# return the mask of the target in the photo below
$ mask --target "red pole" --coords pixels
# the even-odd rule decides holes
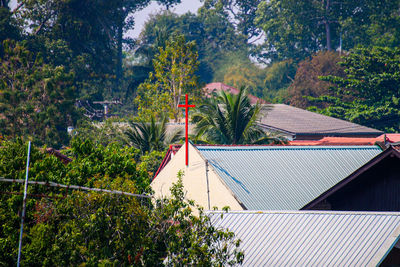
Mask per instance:
[[[186,93],[185,98],[185,103],[186,107],[185,112],[185,131],[186,153],[186,166],[188,166],[188,111],[189,107],[188,102],[188,96]]]
[[[187,167],[188,165],[188,153],[189,155],[188,148],[188,111],[190,107],[195,107],[195,105],[189,105],[188,102],[188,94],[186,94],[185,97],[185,105],[178,105],[178,107],[184,107],[185,109],[185,136],[186,154],[186,159],[185,163]]]

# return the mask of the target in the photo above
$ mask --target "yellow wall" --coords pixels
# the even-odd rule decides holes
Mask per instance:
[[[185,173],[182,179],[187,199],[195,200],[194,201],[208,211],[207,183],[206,176],[206,165],[204,160],[196,148],[189,144],[189,166],[185,167],[185,145],[182,146],[178,152],[174,155],[170,161],[152,182],[151,185],[155,193],[156,198],[163,196],[170,196],[169,188],[177,181],[177,174],[180,169]],[[214,206],[220,209],[228,205],[232,210],[243,210],[242,206],[238,202],[231,191],[227,187],[219,176],[215,172],[209,164],[208,169],[208,173],[210,201],[211,210]]]

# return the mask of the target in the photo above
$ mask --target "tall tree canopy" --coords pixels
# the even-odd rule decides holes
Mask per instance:
[[[208,9],[201,7],[197,14],[188,13],[183,15],[179,15],[169,12],[163,12],[152,17],[146,24],[141,34],[140,43],[140,47],[152,47],[153,51],[157,51],[157,46],[164,46],[166,38],[175,32],[183,34],[188,41],[195,41],[197,45],[198,51],[199,68],[198,73],[201,79],[206,82],[212,81],[214,72],[217,71],[218,60],[224,57],[226,53],[233,52],[244,52],[248,55],[245,39],[243,35],[238,35],[235,31],[234,27],[224,15],[217,12],[213,9]]]
[[[345,69],[346,77],[332,76],[326,76],[321,78],[334,84],[333,91],[333,96],[322,96],[314,100],[325,103],[329,106],[319,111],[327,115],[341,118],[364,125],[391,132],[398,132],[400,124],[400,48],[389,48],[375,47],[371,49],[363,48],[358,48],[344,58],[344,61],[340,63]]]
[[[192,97],[199,96],[200,90],[197,77],[195,74],[198,64],[195,42],[186,42],[184,35],[173,35],[166,43],[165,48],[159,47],[159,53],[153,61],[154,73],[150,73],[150,77],[147,81],[140,85],[136,101],[138,104],[139,116],[146,120],[152,116],[161,117],[166,114],[170,116],[177,122],[181,117],[181,111],[178,107],[182,96],[186,93],[191,93]]]
[[[68,137],[67,132],[67,127],[75,124],[79,116],[74,105],[76,93],[73,83],[74,75],[72,72],[68,72],[61,66],[54,67],[44,63],[40,55],[32,53],[22,44],[9,40],[4,42],[4,56],[0,66],[0,134],[11,137],[26,136],[32,138],[37,144],[47,144],[52,146],[59,147],[63,144],[67,144]]]
[[[272,0],[263,2],[259,5],[257,21],[264,31],[266,35],[265,44],[265,56],[273,60],[291,58],[298,61],[322,49],[332,50],[340,47],[340,36],[343,41],[343,47],[348,50],[358,44],[370,45],[377,36],[374,32],[376,30],[381,32],[381,35],[386,34],[398,37],[399,5],[399,0],[373,1],[352,1],[348,0],[338,1],[326,0],[322,1],[312,0],[301,1],[289,0]]]
[[[1,49],[1,44],[4,40],[8,39],[12,39],[16,40],[20,38],[20,30],[17,23],[16,19],[11,15],[13,15],[9,7],[9,1],[7,0],[4,0],[0,1],[0,47]],[[1,56],[1,50],[0,52],[0,58]]]
[[[233,26],[237,32],[245,36],[245,41],[251,43],[255,41],[258,36],[262,35],[262,30],[257,26],[255,22],[257,9],[262,0],[205,0],[202,9],[209,10],[206,12],[214,12],[226,18]]]
[[[18,14],[33,39],[38,39],[36,43],[42,43],[47,39],[53,41],[62,40],[71,51],[73,57],[84,57],[87,75],[86,80],[90,81],[89,85],[85,84],[81,87],[93,87],[93,83],[100,79],[100,83],[109,82],[103,87],[112,87],[94,95],[98,99],[104,97],[108,98],[115,97],[121,97],[122,93],[123,71],[123,49],[132,49],[136,41],[125,34],[134,27],[134,20],[132,15],[149,4],[151,0],[125,0],[107,1],[103,0],[94,2],[89,0],[73,0],[69,1],[53,0],[44,1],[40,0],[28,0],[20,3]],[[160,0],[159,3],[171,5],[171,1]],[[179,4],[180,0],[175,0],[174,2]],[[69,61],[68,56],[63,59]]]

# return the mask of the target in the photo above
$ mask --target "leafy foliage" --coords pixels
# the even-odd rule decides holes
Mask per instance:
[[[154,117],[151,117],[150,122],[131,122],[129,127],[125,132],[127,139],[128,144],[140,150],[143,155],[147,152],[158,151],[162,151],[166,149],[168,145],[179,141],[182,136],[182,130],[175,131],[168,134],[167,129],[167,125],[168,119],[164,115],[160,122],[156,122]]]
[[[246,41],[247,40],[251,41],[254,37],[258,37],[261,33],[261,29],[255,24],[256,13],[258,6],[262,1],[260,0],[248,0],[244,1],[240,0],[206,0],[203,8],[208,9],[213,9],[222,16],[229,20],[234,27],[237,32],[246,37]]]
[[[272,101],[288,87],[294,77],[296,68],[292,61],[282,61],[273,63],[266,67],[262,67],[257,65],[248,58],[245,54],[237,53],[229,53],[224,57],[218,61],[216,70],[214,74],[214,82],[221,81],[226,84],[239,88],[246,85],[250,93],[259,97]]]
[[[198,53],[199,68],[197,72],[201,80],[205,82],[211,82],[214,76],[214,72],[218,71],[218,60],[224,58],[226,53],[233,52],[248,53],[246,45],[246,40],[244,36],[236,33],[234,27],[229,21],[225,15],[210,7],[205,4],[199,10],[197,14],[190,13],[179,15],[169,12],[165,12],[152,16],[146,24],[142,32],[139,47],[150,47],[153,51],[158,47],[165,47],[165,41],[169,36],[176,32],[183,34],[188,41],[196,41]]]
[[[333,50],[340,46],[340,37],[342,37],[344,48],[348,50],[358,44],[369,45],[376,43],[376,39],[386,35],[390,38],[397,36],[399,15],[394,11],[399,9],[399,1],[342,1],[336,1],[326,0],[322,1],[312,0],[303,1],[287,0],[272,0],[260,4],[257,12],[257,23],[264,30],[266,37],[264,45],[265,49],[264,56],[272,60],[292,59],[297,62],[322,49]],[[376,31],[380,32],[377,37]]]
[[[197,55],[194,42],[186,42],[184,35],[174,35],[171,39],[166,42],[166,48],[159,48],[159,53],[153,61],[154,75],[152,72],[149,79],[139,87],[138,96],[136,100],[138,104],[139,116],[148,121],[151,116],[155,116],[159,118],[165,114],[170,115],[176,123],[181,118],[181,111],[178,107],[181,97],[185,93],[191,93],[192,96],[199,96],[199,86],[195,72],[198,66]]]
[[[243,254],[239,248],[240,241],[235,240],[233,233],[212,227],[208,218],[201,213],[199,217],[192,215],[193,202],[185,200],[181,180],[172,189],[172,198],[158,200],[156,206],[152,207],[150,202],[125,196],[93,192],[87,193],[76,191],[65,192],[41,186],[29,185],[29,190],[23,240],[22,264],[28,266],[102,265],[171,266],[184,262],[191,265],[205,264],[209,266],[234,265],[243,262]],[[141,186],[141,172],[136,170],[134,161],[130,158],[132,150],[119,148],[115,145],[94,147],[90,141],[76,140],[72,145],[71,152],[75,157],[73,161],[67,165],[62,164],[56,157],[46,154],[33,146],[31,154],[30,180],[41,180],[65,183],[79,182],[79,180],[68,180],[67,175],[82,177],[79,184],[129,192],[146,192],[146,186]],[[0,204],[0,247],[2,252],[0,256],[0,264],[8,265],[16,262],[22,195],[2,194]],[[0,175],[13,179],[24,177],[26,146],[20,139],[16,142],[2,141],[0,148]],[[0,183],[2,193],[21,192],[23,184],[10,184]],[[48,198],[34,199],[32,194],[47,193]]]
[[[230,53],[227,53],[223,58],[218,61],[216,70],[213,78],[215,82],[222,82],[226,84],[230,85],[236,88],[240,88],[246,85],[250,93],[259,97],[263,97],[263,93],[265,86],[264,81],[266,74],[266,70],[256,65],[249,59],[245,53],[239,53],[234,52]]]
[[[148,153],[146,153],[140,157],[140,162],[139,167],[140,169],[148,172],[149,176],[153,178],[161,164],[166,154],[165,150],[163,151],[159,151],[153,150],[152,152]]]
[[[9,9],[8,6],[4,6],[0,3],[0,47],[4,40],[8,39],[12,39],[16,40],[20,38],[20,30],[17,24],[17,21],[12,16],[12,14]],[[2,55],[2,51],[0,51],[0,58]],[[4,1],[7,2],[9,1]]]
[[[345,75],[343,66],[336,64],[342,60],[338,52],[321,51],[316,54],[310,59],[306,59],[300,62],[293,82],[288,89],[289,93],[287,101],[290,104],[302,108],[306,108],[316,103],[311,103],[307,96],[316,97],[324,95],[332,95],[332,92],[328,89],[333,85],[327,81],[323,81],[318,77],[332,75],[330,76],[344,77]],[[326,107],[323,103],[319,103],[319,107]]]
[[[52,201],[44,199],[37,201],[28,195],[27,208],[28,212],[25,221],[26,237],[24,237],[25,251],[24,263],[34,265],[63,265],[73,259],[82,260],[76,252],[83,249],[79,244],[91,245],[85,242],[81,243],[82,238],[101,238],[105,244],[107,235],[101,236],[102,231],[92,215],[105,216],[103,223],[107,222],[107,212],[116,212],[124,207],[122,199],[99,194],[73,193],[64,200],[63,196],[64,192],[55,188],[48,188],[41,186],[30,185],[28,194],[46,194],[51,197],[61,197],[61,199]],[[66,166],[57,158],[38,149],[33,146],[31,150],[29,180],[51,181],[60,183],[119,190],[131,192],[149,192],[149,178],[146,171],[138,170],[132,157],[134,150],[129,148],[120,148],[114,144],[105,147],[101,146],[95,146],[89,141],[73,140],[70,154],[75,159]],[[0,262],[5,263],[15,262],[18,246],[19,226],[20,220],[19,216],[22,205],[22,196],[2,194],[0,204],[1,223],[0,241],[3,253],[0,257]],[[26,153],[26,146],[20,139],[15,142],[5,141],[1,142],[0,157],[0,177],[12,179],[23,179],[25,175]],[[21,192],[23,185],[17,184],[0,183],[1,192]],[[70,224],[68,216],[73,214],[78,221],[90,215],[90,219],[94,220],[93,225],[88,222],[84,224]],[[101,252],[94,253],[89,249],[83,255],[94,257]],[[106,224],[114,230],[116,217],[112,217],[111,225]],[[60,242],[69,242],[72,248],[60,246]],[[70,233],[71,227],[78,227],[78,232]],[[55,238],[56,231],[60,231],[60,239]],[[111,241],[119,236],[109,236]],[[132,209],[136,204],[127,204]],[[120,202],[122,206],[115,205]],[[65,228],[60,226],[65,223]],[[114,199],[119,201],[113,203]],[[96,249],[97,245],[91,248]]]
[[[399,101],[400,95],[400,48],[391,48],[374,47],[373,49],[361,48],[357,49],[343,59],[345,60],[340,63],[345,69],[346,77],[332,76],[325,76],[320,79],[334,84],[332,96],[322,96],[314,100],[325,103],[329,106],[318,111],[328,115],[349,120],[364,125],[387,131],[399,131],[400,111]]]
[[[200,138],[204,141],[209,143],[226,144],[264,144],[272,142],[272,139],[258,126],[257,122],[261,109],[266,107],[259,104],[251,105],[245,89],[242,87],[237,95],[227,93],[220,91],[218,96],[213,95],[216,98],[211,98],[209,102],[202,105],[198,108],[196,113],[192,115],[192,122],[196,124],[196,138]]]
[[[100,144],[106,146],[111,143],[116,143],[120,145],[126,144],[126,139],[124,133],[126,123],[125,121],[113,118],[110,118],[102,122],[91,122],[87,120],[83,120],[78,123],[77,128],[73,131],[72,135],[82,140],[90,140],[95,144]]]
[[[235,266],[241,264],[244,258],[244,254],[240,249],[240,241],[235,239],[233,233],[223,229],[217,229],[211,223],[209,217],[204,215],[202,209],[195,206],[194,202],[190,200],[186,200],[181,177],[183,174],[181,171],[178,175],[178,182],[171,187],[171,198],[157,200],[156,207],[150,220],[150,230],[147,236],[151,241],[149,243],[148,251],[144,250],[145,255],[158,255],[163,252],[166,246],[165,266]],[[194,209],[198,210],[200,216],[195,216],[191,213]]]
[[[4,41],[4,58],[1,63],[0,68],[0,133],[6,136],[10,136],[14,138],[18,136],[28,136],[34,140],[36,144],[46,144],[57,147],[67,143],[68,139],[67,130],[67,126],[74,125],[79,117],[77,111],[74,106],[76,92],[73,84],[74,74],[71,72],[66,72],[63,66],[54,67],[44,63],[40,55],[36,55],[27,50],[24,45],[13,41]]]

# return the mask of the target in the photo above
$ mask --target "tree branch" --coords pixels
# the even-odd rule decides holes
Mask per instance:
[[[18,11],[25,3],[25,1],[21,1],[18,5],[11,13],[14,14],[17,12],[18,12]]]

